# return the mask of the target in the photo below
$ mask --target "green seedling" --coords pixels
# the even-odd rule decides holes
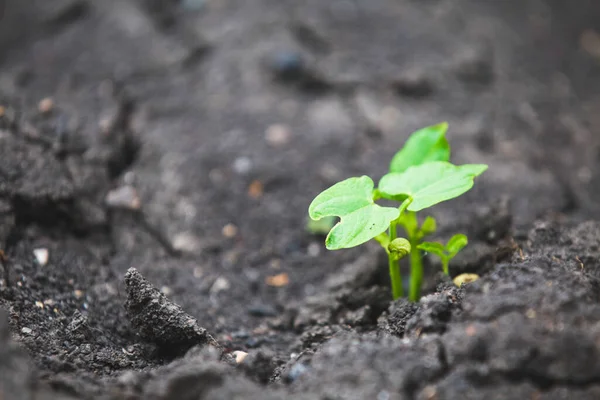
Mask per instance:
[[[309,217],[316,221],[326,218],[339,217],[340,221],[329,231],[325,241],[327,249],[332,250],[356,247],[374,238],[387,252],[393,299],[404,296],[398,261],[407,255],[410,259],[411,269],[409,299],[415,301],[419,300],[423,276],[422,250],[441,256],[444,273],[448,274],[448,263],[468,243],[465,235],[456,235],[445,245],[433,242],[423,242],[424,237],[436,232],[436,220],[429,216],[419,223],[418,212],[442,202],[458,197],[472,188],[475,178],[488,169],[487,165],[479,164],[454,165],[450,163],[450,146],[445,136],[448,126],[445,122],[418,130],[411,135],[403,147],[392,159],[388,173],[382,177],[377,188],[369,176],[353,177],[337,183],[319,194],[309,206]],[[381,199],[390,200],[401,204],[397,207],[383,206],[375,202]],[[399,226],[405,230],[406,238],[398,237],[397,230]]]
[[[456,234],[449,240],[445,246],[443,244],[436,242],[424,242],[419,245],[418,249],[437,255],[441,259],[443,272],[447,275],[449,275],[449,261],[456,256],[460,250],[461,250],[468,244],[468,240],[466,236],[462,234]]]

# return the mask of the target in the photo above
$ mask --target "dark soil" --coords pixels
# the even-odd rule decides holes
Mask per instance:
[[[600,52],[600,4],[592,0],[455,0],[367,0],[362,1],[222,0],[7,0],[0,26],[0,386],[0,399],[422,399],[600,399]],[[484,162],[491,166],[468,195],[434,208],[442,239],[458,231],[468,233],[471,243],[451,265],[452,275],[477,272],[482,278],[459,289],[440,275],[436,260],[426,260],[428,274],[425,295],[418,304],[391,300],[384,256],[374,244],[340,252],[325,252],[322,238],[305,230],[308,204],[315,194],[343,177],[364,174],[380,177],[394,153],[414,129],[446,119],[455,163]]]

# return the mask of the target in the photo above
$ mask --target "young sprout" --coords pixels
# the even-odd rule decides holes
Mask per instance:
[[[449,275],[449,261],[456,256],[460,250],[462,250],[468,243],[467,237],[463,234],[456,234],[449,240],[445,246],[443,244],[435,242],[423,242],[417,247],[421,250],[437,255],[442,260],[442,268],[445,275]]]
[[[388,255],[389,272],[394,300],[404,296],[398,261],[405,256],[409,256],[411,268],[409,299],[415,301],[419,300],[423,276],[422,251],[428,251],[441,257],[444,271],[447,275],[449,261],[468,243],[465,235],[455,235],[446,245],[430,242],[423,242],[424,237],[436,232],[436,220],[427,216],[420,225],[416,213],[444,201],[458,197],[472,188],[475,178],[487,169],[487,165],[479,164],[454,165],[449,162],[450,148],[445,136],[448,126],[446,122],[421,129],[413,133],[399,152],[394,156],[390,165],[390,172],[382,177],[376,189],[372,179],[366,176],[348,178],[330,187],[318,195],[309,206],[309,217],[315,221],[331,217],[339,217],[340,221],[330,230],[325,242],[327,249],[332,250],[354,247],[373,239],[380,243]],[[383,207],[374,202],[382,198],[400,203],[399,207]],[[407,238],[398,237],[397,227],[403,228]]]

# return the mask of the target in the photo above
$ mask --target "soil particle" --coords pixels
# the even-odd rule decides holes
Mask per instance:
[[[392,335],[402,338],[404,336],[408,320],[416,313],[419,308],[418,304],[411,302],[406,299],[398,299],[391,304],[386,312],[382,314],[378,320],[378,328],[381,333]]]
[[[193,346],[219,346],[213,337],[203,328],[199,326],[197,320],[184,312],[180,306],[170,301],[156,288],[152,285],[134,268],[130,268],[125,275],[125,283],[127,291],[127,300],[125,304],[127,315],[132,325],[143,340],[156,344],[161,349],[172,356],[184,353]]]
[[[451,284],[441,284],[436,293],[422,297],[419,302],[419,306],[415,313],[406,323],[405,331],[407,335],[419,336],[423,334],[434,333],[443,333],[446,329],[448,323],[455,312],[460,311],[463,295],[462,290]]]

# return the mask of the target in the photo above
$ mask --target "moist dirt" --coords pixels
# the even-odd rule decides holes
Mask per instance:
[[[143,0],[6,0],[0,30],[0,399],[381,399],[600,399],[600,24],[600,6],[593,1],[529,0],[486,1],[464,0],[275,1],[209,0],[165,1]],[[469,236],[469,245],[451,264],[451,274],[476,273],[482,278],[459,289],[439,273],[439,261],[427,258],[424,297],[417,303],[391,299],[385,254],[371,243],[356,249],[327,252],[322,236],[306,231],[307,206],[315,195],[338,180],[357,175],[382,176],[391,157],[414,129],[447,120],[454,163],[487,163],[490,167],[467,195],[434,208],[441,240],[461,231]]]

